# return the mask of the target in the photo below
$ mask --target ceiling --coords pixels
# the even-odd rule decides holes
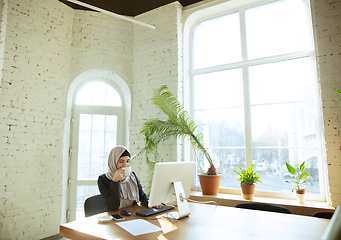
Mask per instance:
[[[99,8],[118,14],[128,16],[135,16],[151,10],[170,3],[176,0],[79,0],[79,1]],[[67,0],[58,0],[64,3],[74,9],[87,10],[91,11],[91,9],[86,8],[73,3],[68,2]],[[199,2],[203,0],[177,0],[183,7]]]

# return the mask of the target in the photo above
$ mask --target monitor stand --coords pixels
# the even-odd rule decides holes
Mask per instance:
[[[173,182],[173,183],[176,200],[177,205],[178,209],[178,212],[170,212],[165,214],[164,216],[167,217],[171,216],[176,219],[179,219],[188,216],[190,213],[190,209],[187,200],[185,199],[186,197],[181,181],[177,181]]]

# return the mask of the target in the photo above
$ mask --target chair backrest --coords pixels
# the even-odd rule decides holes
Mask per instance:
[[[100,213],[105,212],[105,205],[103,197],[100,195],[94,195],[96,196],[92,196],[86,199],[84,203],[84,207],[85,217],[87,217]]]
[[[248,203],[241,203],[237,205],[236,204],[236,208],[241,208],[257,210],[267,211],[274,212],[291,214],[290,210],[287,209],[287,208],[275,205],[264,203],[246,202]]]
[[[323,218],[327,219],[331,219],[333,215],[334,212],[317,212],[313,214],[313,217]]]
[[[321,239],[322,240],[340,240],[341,238],[341,206],[338,206],[331,219]]]

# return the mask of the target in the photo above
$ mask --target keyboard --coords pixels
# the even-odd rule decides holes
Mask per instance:
[[[137,215],[141,216],[146,217],[156,214],[167,211],[175,208],[173,207],[175,206],[164,205],[163,204],[161,208],[152,208],[136,212],[136,216]]]

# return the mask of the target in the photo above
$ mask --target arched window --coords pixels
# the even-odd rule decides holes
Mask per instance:
[[[317,73],[315,63],[315,54],[309,3],[304,0],[278,0],[244,4],[237,1],[230,1],[219,6],[197,12],[193,18],[188,20],[193,25],[185,27],[185,40],[185,72],[185,84],[188,88],[189,100],[193,117],[198,125],[198,129],[204,136],[205,147],[209,149],[218,171],[222,174],[220,187],[222,192],[239,193],[238,175],[231,171],[237,167],[245,168],[254,163],[254,170],[259,172],[262,182],[256,189],[262,196],[292,197],[291,186],[285,183],[287,172],[285,161],[297,167],[304,161],[308,162],[310,168],[307,168],[313,178],[312,183],[307,187],[310,199],[325,200],[321,145],[321,113],[318,109]],[[312,165],[312,156],[318,161]],[[309,141],[305,138],[310,135]]]
[[[121,94],[108,82],[98,79],[85,82],[79,86],[75,93],[72,117],[72,134],[70,146],[71,166],[69,185],[70,186],[69,211],[70,215],[68,220],[78,219],[84,217],[84,200],[88,197],[99,193],[97,181],[99,175],[107,172],[107,161],[110,150],[117,145],[124,145],[124,107]]]
[[[81,89],[77,95],[76,101],[76,105],[88,105],[109,106],[114,106],[121,107],[122,105],[121,97],[118,93],[113,87],[106,83],[97,81],[93,81],[89,83],[88,83],[84,86]]]

